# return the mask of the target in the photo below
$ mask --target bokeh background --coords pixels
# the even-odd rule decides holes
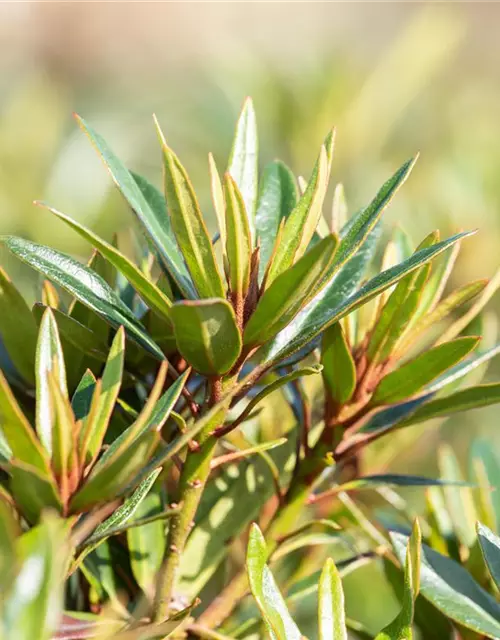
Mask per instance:
[[[351,212],[366,203],[380,184],[415,151],[422,153],[414,173],[384,217],[388,228],[399,223],[418,240],[437,226],[444,236],[462,228],[479,228],[479,233],[464,244],[452,285],[493,274],[500,262],[500,4],[474,2],[450,4],[351,2],[140,3],[0,2],[0,233],[19,234],[85,258],[90,250],[77,235],[31,202],[42,198],[107,237],[134,222],[92,148],[71,117],[74,110],[84,116],[106,139],[127,164],[160,185],[160,156],[151,117],[155,112],[170,143],[188,168],[205,209],[210,216],[207,152],[212,151],[220,167],[225,165],[236,119],[245,95],[252,95],[257,110],[262,164],[279,156],[297,173],[307,176],[328,126],[337,125],[337,143],[332,182],[343,181]],[[484,409],[420,432],[395,454],[387,446],[378,451],[379,459],[395,470],[435,473],[437,444],[449,440],[464,460],[471,438],[479,433],[491,439],[492,447],[500,446],[497,409]],[[32,300],[38,283],[31,273],[0,250],[0,262]],[[381,600],[367,598],[366,615],[376,620]],[[500,373],[499,362],[491,367],[491,377]],[[498,295],[489,307],[500,312]]]

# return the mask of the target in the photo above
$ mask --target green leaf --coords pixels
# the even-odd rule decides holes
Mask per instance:
[[[168,317],[172,301],[142,273],[140,269],[114,247],[100,238],[93,232],[68,216],[49,206],[43,203],[37,203],[50,211],[57,217],[62,220],[78,233],[82,237],[90,243],[123,275],[142,298],[152,309],[162,317]]]
[[[491,530],[479,521],[477,524],[477,534],[482,553],[490,574],[497,588],[500,589],[500,538],[494,534]]]
[[[466,487],[454,486],[450,484],[443,489],[447,509],[452,521],[454,530],[459,541],[469,549],[475,545],[476,539],[476,533],[474,525],[477,517],[471,489]],[[438,462],[441,476],[443,479],[452,483],[458,483],[463,482],[463,476],[456,456],[450,446],[442,444],[438,451]]]
[[[500,268],[491,280],[487,284],[482,291],[479,297],[465,314],[454,322],[444,333],[440,335],[438,344],[444,342],[457,336],[475,319],[500,287]]]
[[[66,356],[65,348],[70,345],[77,349],[83,354],[102,362],[106,361],[107,348],[106,344],[99,335],[72,317],[56,309],[52,308],[52,312],[56,321],[64,351]],[[33,308],[33,314],[36,319],[41,321],[47,307],[36,302]],[[67,370],[68,375],[71,372]]]
[[[373,406],[389,404],[404,400],[414,395],[431,382],[460,361],[473,349],[478,345],[479,338],[471,336],[456,339],[447,343],[442,344],[420,354],[410,361],[402,365],[396,370],[384,377],[375,390],[371,400]]]
[[[277,640],[301,640],[302,635],[289,613],[284,600],[276,584],[273,576],[266,562],[268,554],[266,544],[262,534],[255,522],[251,527],[247,551],[247,569],[250,588],[260,610],[270,634]]]
[[[127,530],[127,538],[132,572],[138,584],[145,593],[151,597],[154,593],[156,575],[161,566],[166,548],[165,523],[160,519]],[[161,483],[156,484],[138,506],[135,513],[134,519],[139,520],[152,517],[161,514],[163,507]]]
[[[158,443],[160,437],[156,431],[147,431],[134,441],[132,445],[114,456],[110,457],[106,463],[95,467],[80,490],[74,495],[70,503],[70,513],[78,513],[87,510],[96,505],[118,497],[128,488],[138,472],[147,462]]]
[[[96,379],[93,373],[88,369],[83,376],[74,393],[72,399],[72,407],[75,418],[75,420],[85,420],[89,414],[92,403],[92,399],[96,384]]]
[[[63,500],[68,497],[67,479],[72,465],[72,458],[75,429],[74,418],[70,403],[68,397],[64,396],[52,372],[48,372],[48,383],[52,409],[52,467],[55,475],[59,480],[60,490]]]
[[[13,508],[5,500],[0,500],[0,586],[2,590],[2,594],[5,594],[12,583],[17,568],[17,564],[15,556],[15,541],[20,532],[20,525],[18,521]]]
[[[258,144],[256,116],[251,98],[246,98],[237,123],[236,130],[228,166],[228,172],[234,180],[242,196],[248,218],[248,223],[251,239],[255,238],[255,213],[258,185]]]
[[[220,299],[193,301],[175,303],[171,311],[171,316],[178,348],[180,353],[193,367],[198,372],[206,375],[215,374],[219,375],[228,372],[235,363],[241,351],[241,336],[236,324],[236,319],[232,308],[227,301]]]
[[[323,202],[325,197],[331,165],[335,135],[333,130],[326,138],[306,189],[299,201],[286,220],[280,242],[269,269],[266,280],[266,286],[270,286],[277,277],[288,269],[306,252],[315,232],[321,215]]]
[[[225,217],[226,215],[223,188],[220,176],[217,169],[213,155],[209,152],[209,166],[211,182],[211,190],[212,200],[217,219],[220,235],[221,243],[224,252],[226,245],[226,228]]]
[[[124,367],[125,347],[125,332],[120,327],[113,340],[102,376],[102,380],[97,393],[94,392],[92,402],[89,408],[87,419],[83,423],[79,435],[79,455],[82,462],[86,466],[96,459],[99,453],[121,387]]]
[[[54,408],[49,386],[48,373],[52,372],[63,396],[68,399],[68,394],[64,359],[57,326],[52,310],[48,308],[44,314],[40,327],[36,353],[36,428],[39,439],[51,456],[53,451]]]
[[[147,233],[157,250],[164,264],[181,291],[188,297],[197,297],[188,272],[176,245],[172,240],[166,212],[163,208],[162,203],[158,198],[156,189],[140,176],[132,175],[115,155],[101,136],[95,131],[80,117],[76,116],[79,125],[89,138],[101,157],[111,176],[116,185],[144,227]]]
[[[40,443],[17,402],[2,372],[0,370],[0,430],[7,442],[14,459],[31,465],[43,475],[47,477],[51,475],[48,457],[45,450]]]
[[[460,363],[448,371],[440,377],[432,384],[427,389],[428,392],[435,392],[459,380],[500,353],[500,344],[485,351],[481,352],[481,351]]]
[[[225,211],[226,253],[229,265],[229,279],[231,292],[241,299],[248,291],[250,279],[250,267],[252,248],[252,244],[247,214],[242,196],[234,180],[229,173],[224,178]]]
[[[347,640],[347,630],[345,622],[344,597],[340,575],[332,559],[328,557],[319,581],[318,598],[319,640]]]
[[[351,398],[356,387],[356,366],[344,333],[339,322],[329,326],[323,334],[321,352],[321,362],[323,366],[323,376],[328,390],[333,400],[340,405],[347,403]]]
[[[245,328],[243,339],[246,346],[251,347],[265,343],[290,323],[297,314],[317,292],[319,285],[334,259],[337,242],[336,237],[331,235],[319,242],[292,267],[280,275],[266,290]]]
[[[415,602],[419,592],[420,582],[420,564],[421,542],[421,532],[417,521],[415,521],[412,534],[407,544],[404,578],[404,589],[402,610],[395,620],[386,627],[381,633],[376,636],[376,640],[412,640],[413,636],[412,629],[413,620],[415,612]]]
[[[67,543],[67,528],[65,522],[52,516],[45,519],[43,523],[23,535],[17,544],[21,567],[11,586],[9,594],[3,600],[3,632],[2,637],[19,640],[50,640],[57,630],[62,613],[64,580],[69,549]]]
[[[294,175],[288,167],[280,161],[275,161],[265,166],[260,182],[260,190],[256,216],[256,227],[260,245],[259,281],[262,282],[275,245],[276,238],[281,220],[287,217],[297,204],[298,190]]]
[[[162,148],[164,165],[165,192],[171,223],[180,249],[199,295],[203,298],[216,297],[225,298],[225,288],[217,264],[210,237],[201,213],[195,193],[186,171],[173,151],[168,147],[158,124],[156,123]]]
[[[143,409],[133,424],[120,434],[103,453],[94,468],[93,473],[97,473],[103,468],[129,449],[140,437],[149,432],[159,432],[168,418],[180,395],[191,369],[186,370],[169,388],[159,399],[157,399],[165,381],[166,367],[163,367],[159,372],[153,388]],[[158,467],[165,463],[164,459],[150,469],[144,468],[145,475],[139,480],[141,481]]]
[[[132,518],[145,498],[146,498],[161,470],[159,469],[151,474],[141,483],[130,497],[126,499],[122,505],[108,518],[105,521],[98,525],[90,537],[85,540],[80,546],[82,551],[74,561],[71,569],[71,573],[79,566],[86,556],[99,546],[104,541],[117,532],[122,532],[124,524]]]
[[[41,514],[44,509],[51,508],[58,512],[62,512],[62,505],[53,478],[27,463],[16,461],[6,465],[6,469],[10,476],[9,483],[9,487],[10,491],[14,497],[16,505],[27,520],[31,523],[36,523],[39,519]]]
[[[475,438],[472,443],[471,450],[471,463],[474,467],[479,462],[483,469],[483,477],[492,507],[495,513],[496,523],[492,523],[492,527],[496,531],[500,530],[500,491],[491,491],[491,487],[493,487],[497,484],[500,471],[500,463],[498,458],[498,454],[492,447],[490,441],[482,438]]]
[[[3,269],[0,268],[0,306],[5,311],[0,314],[0,334],[8,354],[17,370],[28,383],[34,384],[35,380],[34,371],[35,352],[38,329],[30,309]]]
[[[458,241],[471,233],[460,233],[426,249],[420,251],[401,263],[380,273],[356,291],[345,297],[339,293],[337,277],[333,278],[306,306],[286,329],[280,332],[272,342],[264,347],[261,361],[270,364],[290,356],[310,342],[329,326],[396,283],[415,269],[430,261]]]
[[[470,300],[481,292],[486,285],[487,280],[478,280],[478,281],[465,285],[452,292],[451,294],[441,301],[430,311],[419,320],[411,330],[404,342],[405,346],[414,341],[428,329],[437,324],[456,309]],[[401,346],[401,351],[405,348]]]
[[[420,592],[428,600],[439,610],[454,621],[469,629],[493,638],[498,638],[500,634],[500,606],[495,599],[478,585],[466,570],[453,560],[435,551],[424,544],[421,551]],[[400,533],[392,532],[391,539],[400,562],[403,562],[408,539],[406,535]]]
[[[360,247],[374,227],[398,190],[406,180],[413,168],[418,156],[404,163],[400,168],[380,189],[370,204],[359,212],[350,222],[348,231],[339,246],[335,261],[333,266],[337,268],[346,262]]]
[[[412,425],[438,417],[446,417],[456,413],[500,403],[500,383],[493,383],[491,384],[480,385],[461,390],[444,397],[431,400],[419,408],[409,417],[398,424],[398,428]]]
[[[427,264],[400,280],[383,307],[374,327],[367,350],[367,355],[370,362],[384,362],[391,354],[398,341],[409,325],[418,310],[419,303],[430,272],[431,264]],[[436,243],[438,236],[437,232],[433,232],[417,247],[418,251]]]
[[[375,475],[364,476],[339,485],[335,490],[342,491],[358,490],[376,488],[380,486],[419,487],[444,486],[458,486],[465,487],[469,485],[462,480],[446,480],[413,475],[397,474],[373,474]]]
[[[117,329],[123,325],[131,339],[144,348],[158,359],[164,359],[163,353],[147,333],[141,324],[101,277],[69,256],[44,246],[20,238],[5,236],[1,239],[12,253],[35,269],[39,271],[68,291],[85,306],[89,307],[109,324]]]

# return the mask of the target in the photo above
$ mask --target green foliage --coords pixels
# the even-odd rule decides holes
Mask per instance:
[[[45,207],[95,248],[87,266],[59,251],[11,235],[1,240],[12,253],[44,276],[39,298],[31,310],[7,275],[0,271],[1,335],[9,361],[0,360],[0,563],[2,639],[99,637],[132,640],[160,637],[243,638],[262,633],[260,615],[271,639],[302,639],[308,598],[317,591],[319,627],[310,633],[324,640],[347,639],[347,629],[358,637],[400,640],[412,638],[415,628],[425,637],[451,637],[452,626],[500,638],[500,616],[494,594],[498,585],[500,504],[489,488],[498,484],[499,465],[492,450],[479,442],[472,449],[470,483],[450,448],[439,452],[440,478],[399,473],[370,458],[371,444],[383,436],[395,447],[412,425],[500,402],[498,383],[482,384],[477,375],[500,348],[479,338],[483,308],[498,287],[499,279],[475,282],[443,295],[464,232],[441,241],[437,232],[430,233],[413,252],[409,239],[398,229],[380,252],[381,216],[409,175],[416,160],[405,162],[367,205],[349,219],[341,185],[335,188],[331,225],[324,219],[335,132],[328,133],[307,184],[299,191],[292,170],[276,160],[259,173],[257,123],[251,99],[247,99],[238,122],[226,172],[221,180],[212,156],[208,157],[218,233],[213,239],[188,173],[158,128],[163,161],[165,194],[123,165],[97,131],[78,118],[144,232],[134,243],[110,242],[52,207]],[[400,606],[383,612],[376,629],[368,629],[348,584],[350,572],[376,568],[382,588],[393,588]],[[415,515],[403,499],[407,489],[426,491],[426,511],[408,536]],[[374,495],[389,505],[381,514]],[[248,534],[246,569],[241,554]],[[26,589],[28,570],[34,585]]]

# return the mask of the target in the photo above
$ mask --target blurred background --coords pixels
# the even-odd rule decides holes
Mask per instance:
[[[105,238],[134,222],[91,146],[72,118],[73,110],[85,117],[105,138],[127,164],[160,186],[160,156],[151,117],[156,112],[168,140],[188,169],[206,212],[211,215],[207,155],[212,150],[220,168],[225,165],[235,124],[244,96],[252,95],[257,110],[262,164],[279,156],[298,174],[308,175],[324,136],[332,123],[338,127],[332,182],[343,181],[351,212],[366,203],[385,179],[418,150],[422,154],[413,174],[384,217],[388,228],[400,223],[417,241],[437,226],[445,236],[462,228],[479,228],[479,234],[464,243],[452,286],[493,273],[500,263],[500,46],[498,35],[500,4],[480,3],[431,4],[404,2],[149,3],[3,2],[0,11],[0,232],[21,235],[85,258],[90,250],[78,236],[31,202],[40,198],[92,227]],[[403,453],[395,460],[388,449],[379,450],[385,465],[411,472],[436,472],[435,450],[440,441],[449,441],[464,456],[471,438],[479,433],[499,445],[496,409],[484,409],[420,432],[418,442],[408,441],[411,458]],[[0,250],[0,262],[33,300],[36,283],[31,273]],[[375,617],[379,601],[366,602],[367,614]],[[499,362],[491,367],[492,376],[500,374]],[[498,295],[489,306],[500,311]]]

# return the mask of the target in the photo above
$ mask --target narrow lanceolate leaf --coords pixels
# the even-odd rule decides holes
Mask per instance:
[[[370,362],[382,362],[391,355],[392,349],[409,324],[416,311],[430,272],[430,263],[411,273],[399,282],[383,307],[372,332],[367,350],[367,355]],[[438,234],[435,232],[427,237],[418,247],[417,251],[433,245],[438,240]]]
[[[244,104],[238,121],[228,166],[228,171],[236,183],[242,196],[248,218],[248,224],[252,240],[255,236],[255,213],[258,185],[258,142],[256,117],[252,100],[247,98]]]
[[[313,298],[286,329],[280,332],[273,342],[265,347],[264,357],[266,363],[272,363],[290,356],[310,342],[329,326],[396,283],[409,273],[430,261],[445,250],[471,233],[466,233],[453,236],[426,249],[420,251],[398,265],[382,272],[370,280],[358,290],[345,297],[338,295],[336,276]]]
[[[266,562],[267,558],[267,549],[265,541],[261,532],[257,525],[253,524],[250,533],[246,560],[248,577],[250,588],[260,610],[271,636],[277,640],[299,640],[303,637],[288,610],[271,572]]]
[[[92,402],[92,399],[96,384],[96,379],[93,373],[88,369],[84,374],[73,395],[72,400],[72,409],[76,420],[86,421],[85,420],[89,414]]]
[[[335,323],[324,332],[323,336],[321,352],[321,362],[323,366],[323,376],[330,395],[335,402],[342,405],[349,401],[353,394],[356,386],[356,367],[348,344],[340,323]]]
[[[437,398],[428,402],[419,408],[408,418],[399,423],[397,427],[405,427],[435,418],[446,417],[455,413],[500,403],[500,383],[493,383],[491,384],[479,385],[458,391],[442,398]]]
[[[371,399],[373,405],[389,404],[404,400],[416,394],[424,387],[462,360],[465,356],[477,346],[480,338],[473,336],[468,336],[451,341],[435,347],[419,355],[384,377],[377,387]]]
[[[469,486],[465,482],[457,480],[456,481],[430,478],[422,476],[395,474],[379,474],[375,475],[367,476],[352,480],[335,488],[336,491],[344,491],[368,489],[375,489],[381,486],[414,487],[453,486]]]
[[[123,324],[129,337],[159,359],[164,359],[163,353],[147,333],[143,326],[103,279],[97,274],[69,256],[44,246],[19,238],[6,236],[1,238],[9,250],[20,259],[58,284],[70,293],[84,305],[91,309],[100,316],[109,324],[117,329]]]
[[[420,319],[411,329],[408,336],[404,338],[403,344],[397,349],[403,351],[405,347],[412,343],[428,329],[441,321],[456,309],[481,293],[487,283],[487,280],[480,280],[460,287],[444,299],[435,305],[433,309],[421,317]]]
[[[52,437],[52,466],[55,475],[59,480],[60,492],[63,498],[67,498],[67,483],[68,473],[71,467],[71,455],[73,451],[73,446],[75,430],[74,418],[68,397],[64,396],[59,386],[53,373],[49,372],[47,376],[53,414]]]
[[[209,167],[211,182],[211,192],[212,200],[218,224],[221,242],[224,252],[226,245],[226,233],[225,210],[225,206],[223,188],[220,176],[216,166],[215,161],[211,153],[209,155]]]
[[[491,576],[497,587],[500,589],[500,538],[496,535],[487,527],[478,521],[477,526],[477,530],[478,538],[483,556]]]
[[[77,560],[78,564],[82,561],[84,557],[94,549],[102,542],[112,535],[114,530],[121,527],[129,520],[133,517],[141,503],[147,495],[153,485],[161,470],[159,469],[151,474],[141,483],[130,497],[126,499],[122,505],[108,518],[96,527],[91,536],[84,541],[81,546],[84,550],[84,554],[80,554]]]
[[[76,231],[79,235],[89,242],[123,275],[142,298],[152,309],[162,317],[168,317],[170,306],[171,308],[171,300],[143,274],[137,266],[110,244],[100,238],[93,232],[68,216],[49,206],[42,203],[38,203],[46,208]]]
[[[296,315],[316,293],[334,258],[337,245],[336,236],[331,235],[321,241],[316,245],[292,267],[280,275],[265,292],[245,328],[244,335],[244,344],[251,347],[263,344],[274,336],[293,320]]]
[[[223,282],[218,268],[210,237],[201,213],[195,193],[186,171],[175,154],[167,145],[158,125],[157,126],[162,148],[164,164],[165,194],[172,227],[176,236],[178,244],[197,291],[201,298],[214,297],[225,297],[225,292]]]
[[[468,311],[462,317],[457,320],[440,336],[438,344],[451,339],[460,334],[479,314],[499,288],[500,286],[500,269],[499,269],[483,290],[479,297]]]
[[[224,178],[225,212],[226,246],[226,254],[229,266],[230,291],[241,299],[248,291],[250,276],[250,265],[252,249],[252,243],[244,201],[236,183],[229,173]]]
[[[180,302],[173,305],[171,315],[178,349],[181,354],[197,372],[204,374],[223,374],[230,370],[235,363],[241,351],[241,339],[233,309],[225,300],[213,299],[194,302]]]
[[[332,559],[328,558],[320,577],[319,583],[318,596],[319,640],[347,640],[347,630],[345,621],[344,598],[343,590],[340,575]]]
[[[28,383],[33,384],[35,380],[34,373],[34,366],[37,335],[37,326],[30,309],[20,293],[15,287],[5,272],[0,267],[0,303],[2,311],[0,315],[0,334],[10,359],[20,374]]]
[[[268,286],[281,274],[293,265],[306,251],[318,225],[327,188],[333,151],[334,135],[332,131],[326,139],[306,190],[295,207],[286,220],[280,242],[269,269],[266,282]]]
[[[148,432],[159,432],[168,418],[180,395],[191,369],[186,370],[158,400],[158,396],[161,392],[165,380],[166,368],[162,368],[159,372],[153,388],[143,409],[133,424],[119,435],[104,452],[94,468],[94,472],[99,472],[101,468],[109,464],[133,445],[136,440]],[[150,472],[162,465],[158,463]]]
[[[6,470],[9,475],[9,489],[15,501],[16,506],[27,520],[32,524],[37,522],[43,510],[51,508],[61,513],[62,505],[55,483],[52,477],[47,475],[28,463],[18,461],[14,461],[5,466]]]
[[[70,512],[75,513],[87,510],[91,507],[118,497],[130,486],[140,469],[146,464],[159,441],[159,434],[155,431],[147,431],[122,452],[110,458],[106,463],[94,468],[81,489],[73,497],[70,504]]]
[[[256,215],[256,228],[260,246],[259,282],[262,282],[268,264],[271,258],[281,220],[287,218],[296,205],[298,197],[298,190],[294,175],[288,167],[280,161],[274,161],[265,167],[260,180],[260,190]]]
[[[51,309],[57,324],[62,343],[68,343],[77,349],[81,353],[87,355],[100,361],[105,361],[106,357],[107,348],[106,344],[99,335],[72,317],[56,309]],[[40,322],[47,307],[36,302],[32,310],[35,318]],[[67,371],[68,375],[72,372]],[[69,356],[65,353],[66,358]]]
[[[0,430],[7,442],[12,454],[15,459],[34,467],[43,475],[50,476],[49,460],[46,452],[35,435],[34,431],[24,415],[15,398],[2,372],[0,370]]]
[[[428,387],[427,391],[431,392],[435,392],[454,382],[456,382],[470,373],[475,369],[484,364],[500,353],[500,344],[498,344],[493,347],[483,352],[480,351],[476,354],[459,363],[441,376]]]
[[[101,157],[116,185],[144,227],[169,272],[185,296],[192,297],[196,295],[190,278],[176,245],[172,240],[166,213],[161,207],[156,207],[158,200],[146,181],[137,176],[134,177],[116,156],[101,136],[95,131],[81,118],[77,116],[77,122],[89,138]]]
[[[500,606],[493,597],[480,587],[466,570],[453,560],[435,551],[424,544],[421,552],[420,593],[440,611],[453,620],[467,628],[491,638],[500,638]],[[403,562],[408,539],[404,534],[393,532],[391,538],[397,557]]]
[[[46,309],[40,327],[36,353],[36,428],[39,439],[50,455],[53,451],[54,406],[49,386],[48,373],[52,372],[64,398],[68,398],[68,394],[64,359],[57,326],[52,310]]]
[[[419,593],[420,579],[421,532],[417,520],[415,522],[412,533],[407,545],[404,578],[404,588],[402,610],[395,620],[384,629],[381,633],[376,636],[376,640],[412,640],[413,636],[412,630],[412,626],[415,610],[415,601]]]
[[[333,266],[337,268],[346,262],[359,248],[376,224],[396,193],[408,177],[417,159],[416,157],[404,164],[381,188],[373,200],[367,207],[363,209],[350,220],[348,232],[344,236],[341,243]]]
[[[103,373],[99,392],[95,394],[89,408],[87,418],[82,425],[79,436],[79,457],[82,464],[87,465],[98,456],[119,392],[122,380],[124,364],[125,344],[125,335],[122,327],[115,335]]]

